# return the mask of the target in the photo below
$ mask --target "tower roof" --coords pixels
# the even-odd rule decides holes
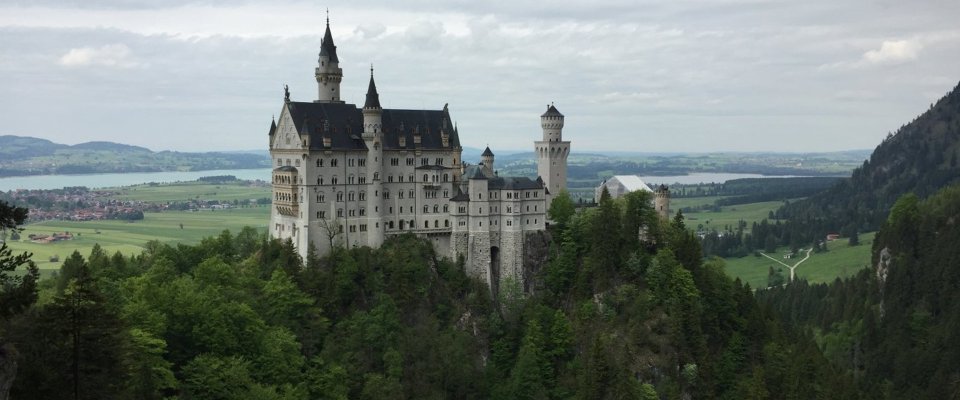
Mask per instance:
[[[487,146],[483,153],[482,152],[481,156],[486,157],[493,157],[494,155],[492,151],[490,150],[489,146]]]
[[[277,127],[276,123],[274,119],[272,119],[271,124],[271,126],[268,133],[269,136],[273,136],[275,134]]]
[[[551,104],[547,107],[547,111],[543,114],[542,113],[541,117],[555,116],[558,116],[563,117],[563,114],[558,111],[553,104]]]
[[[376,87],[373,75],[373,68],[371,65],[371,74],[369,82],[368,90],[366,94],[366,100],[363,107],[366,108],[382,108],[379,100],[379,96]]]
[[[321,45],[320,57],[327,56],[330,62],[338,63],[339,61],[336,52],[336,47],[333,41],[328,16],[327,20],[326,29]]]

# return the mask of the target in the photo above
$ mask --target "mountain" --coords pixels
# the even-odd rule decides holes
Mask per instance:
[[[0,137],[0,176],[25,176],[29,175],[134,172],[189,171],[224,169],[265,168],[270,166],[269,156],[265,151],[256,153],[244,152],[218,152],[192,153],[165,151],[158,152],[142,147],[104,141],[96,141],[70,145],[59,144],[44,139],[7,135]]]
[[[779,217],[791,219],[794,223],[805,225],[796,232],[809,241],[829,231],[872,231],[877,230],[896,200],[905,193],[914,193],[921,197],[925,197],[952,183],[960,182],[960,166],[957,161],[960,156],[960,84],[934,104],[925,112],[887,137],[874,151],[868,160],[853,172],[851,179],[842,181],[826,191],[802,201],[785,206],[779,210]]]

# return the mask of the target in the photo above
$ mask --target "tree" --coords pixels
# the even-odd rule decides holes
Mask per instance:
[[[21,313],[37,301],[37,282],[39,278],[39,271],[31,258],[33,254],[25,252],[15,256],[4,240],[0,245],[0,399],[5,399],[12,385],[17,372],[16,350],[14,346],[7,343],[5,330],[11,318]],[[9,230],[13,240],[19,239],[19,226],[25,222],[28,213],[27,209],[13,206],[0,200],[0,231],[5,234]],[[20,267],[26,267],[25,273],[21,275],[14,274]]]
[[[551,202],[548,214],[550,218],[560,226],[565,226],[566,224],[575,212],[575,206],[566,188],[557,193]]]

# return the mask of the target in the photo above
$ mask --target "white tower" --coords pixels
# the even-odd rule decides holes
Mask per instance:
[[[562,129],[564,125],[564,116],[552,104],[547,107],[547,111],[541,115],[541,124],[543,132],[542,141],[536,141],[535,146],[538,162],[538,173],[549,193],[547,200],[547,207],[549,207],[552,196],[567,188],[567,159],[570,148],[570,141],[562,141]]]
[[[367,245],[378,248],[383,241],[383,230],[378,227],[381,222],[380,203],[378,193],[382,192],[382,186],[380,178],[382,171],[383,152],[382,147],[383,138],[382,125],[382,109],[373,76],[373,68],[371,64],[371,74],[365,102],[362,110],[364,127],[362,137],[368,149],[366,163],[366,179],[370,183],[366,195],[366,211],[365,223],[368,228],[368,236]]]
[[[340,95],[340,84],[342,80],[342,70],[339,66],[339,61],[336,52],[336,47],[333,41],[328,18],[325,34],[321,46],[321,50],[319,54],[318,66],[315,70],[315,75],[318,85],[318,97],[316,102],[323,103],[342,103]]]

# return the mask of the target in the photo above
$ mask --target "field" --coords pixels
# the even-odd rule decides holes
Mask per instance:
[[[228,184],[208,184],[191,182],[156,185],[147,184],[110,189],[119,192],[113,197],[120,200],[136,200],[148,202],[162,202],[183,201],[193,199],[199,200],[244,201],[254,199],[267,198],[271,197],[271,189],[267,186],[257,186],[232,183]]]
[[[768,202],[762,202],[727,206],[723,206],[720,212],[706,211],[684,213],[686,226],[692,228],[697,228],[710,229],[723,230],[728,226],[734,230],[740,220],[746,221],[748,231],[753,221],[758,222],[768,217],[770,211],[774,211],[784,204],[780,201],[770,201]],[[697,199],[710,199],[710,201],[703,204],[710,204],[719,197],[708,197],[702,198],[678,199],[691,202],[682,206],[693,206]],[[675,210],[679,209],[675,204],[680,202],[671,201],[671,212],[675,214]]]
[[[199,243],[203,238],[217,235],[225,229],[236,232],[246,225],[265,232],[269,219],[270,208],[266,206],[211,211],[207,210],[195,212],[181,211],[173,211],[158,213],[145,213],[143,220],[132,222],[114,220],[77,222],[67,221],[46,221],[25,226],[21,242],[9,242],[8,245],[16,252],[29,251],[34,253],[33,259],[41,269],[58,269],[63,260],[75,250],[79,250],[82,255],[87,256],[94,244],[99,243],[109,254],[118,251],[128,255],[139,253],[147,241],[156,240],[166,243],[174,243],[179,242],[189,244]],[[73,240],[42,244],[31,243],[26,239],[29,234],[48,234],[65,231],[75,234]],[[60,262],[49,262],[50,256],[60,256]]]
[[[875,232],[859,234],[860,245],[849,246],[848,241],[843,239],[827,243],[828,251],[823,253],[811,253],[810,258],[796,268],[796,276],[813,283],[831,282],[838,277],[847,277],[870,265],[871,253]],[[789,269],[766,258],[751,255],[740,258],[731,258],[725,259],[727,273],[733,277],[738,277],[753,288],[767,287],[768,267],[781,268],[785,278],[789,279]],[[780,248],[777,253],[769,255],[779,258],[788,249]],[[797,262],[798,258],[782,261],[791,265]]]

